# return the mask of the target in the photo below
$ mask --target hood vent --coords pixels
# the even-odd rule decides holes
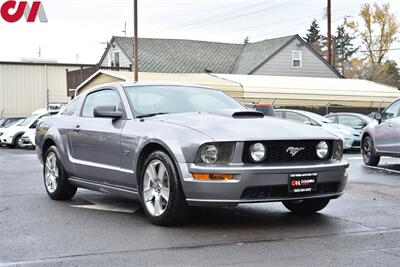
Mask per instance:
[[[264,114],[260,112],[256,111],[239,111],[232,114],[233,119],[234,118],[263,118],[264,116]]]

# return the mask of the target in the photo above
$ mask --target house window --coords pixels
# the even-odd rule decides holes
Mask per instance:
[[[111,67],[120,67],[120,52],[118,51],[114,51],[111,56]]]
[[[292,67],[295,68],[301,68],[302,66],[302,52],[300,51],[292,51]]]

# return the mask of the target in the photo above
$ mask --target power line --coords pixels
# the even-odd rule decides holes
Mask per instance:
[[[184,29],[192,29],[206,26],[216,24],[230,20],[239,18],[267,11],[283,4],[294,1],[295,0],[290,0],[283,3],[281,3],[257,10],[248,12],[247,13],[237,14],[221,18],[222,19],[210,21],[205,21],[201,23],[196,23],[199,25],[187,25],[189,26]]]

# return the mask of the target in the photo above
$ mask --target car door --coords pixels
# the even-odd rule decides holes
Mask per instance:
[[[102,118],[94,117],[94,108],[100,106],[115,106],[126,114],[122,104],[121,98],[118,92],[113,89],[101,89],[88,94],[85,99],[79,116],[72,130],[71,136],[72,156],[72,160],[75,172],[80,178],[91,180],[96,182],[114,185],[118,185],[120,181],[121,147],[121,132],[126,120],[126,115],[122,119]]]
[[[374,139],[375,145],[380,152],[395,153],[400,153],[400,119],[399,115],[400,105],[400,100],[397,101],[393,102],[390,106],[386,108],[382,114],[382,120],[380,124],[376,126],[375,130]]]
[[[362,131],[362,129],[366,126],[364,121],[361,119],[355,116],[349,115],[338,115],[338,123],[352,128],[358,131]]]

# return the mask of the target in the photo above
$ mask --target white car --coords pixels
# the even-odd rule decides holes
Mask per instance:
[[[31,129],[35,129],[38,122],[41,118],[58,113],[58,111],[49,111],[46,109],[40,109],[34,112],[33,112],[31,116],[27,117],[25,120],[20,123],[4,129],[0,133],[0,145],[4,145],[17,148],[21,148],[25,146],[24,145],[22,137],[27,130]]]
[[[275,116],[285,119],[302,123],[315,126],[321,127],[328,132],[333,134],[341,138],[343,142],[343,150],[355,149],[359,149],[361,141],[361,134],[357,131],[350,127],[334,123],[334,122],[318,114],[306,111],[286,109],[275,109]]]
[[[23,134],[22,139],[22,147],[35,147],[35,143],[36,129],[34,128],[30,128]]]

